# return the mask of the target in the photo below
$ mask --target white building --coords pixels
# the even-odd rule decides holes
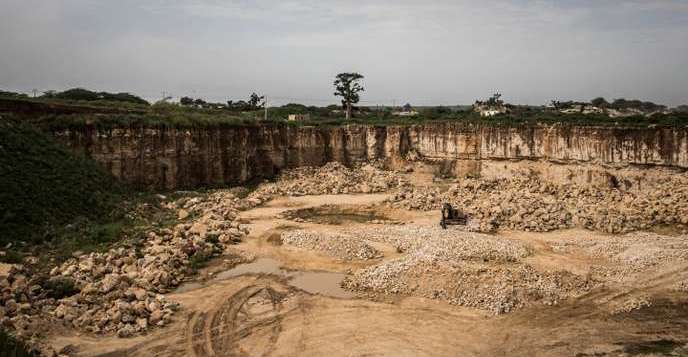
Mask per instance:
[[[288,121],[305,121],[310,120],[310,114],[292,114],[288,115]]]
[[[409,117],[416,116],[420,114],[418,112],[414,110],[409,110],[411,111],[403,111],[393,112],[392,114],[396,116]]]

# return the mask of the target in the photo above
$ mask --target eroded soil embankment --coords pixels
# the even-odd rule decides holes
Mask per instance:
[[[339,127],[304,127],[285,125],[244,126],[221,128],[122,128],[100,129],[92,125],[53,133],[57,139],[79,153],[85,153],[99,162],[115,176],[133,185],[168,189],[206,187],[210,185],[240,184],[273,177],[283,170],[301,166],[319,166],[332,161],[348,164],[373,160],[382,160],[392,167],[402,167],[409,158],[450,163],[452,173],[462,176],[496,174],[486,163],[522,160],[561,164],[589,164],[602,169],[579,173],[580,178],[594,173],[597,181],[604,179],[604,170],[643,166],[688,169],[688,128],[632,128],[576,126],[495,126],[454,123],[435,123],[423,125],[393,126],[351,125]],[[567,178],[566,170],[556,170],[562,180]]]

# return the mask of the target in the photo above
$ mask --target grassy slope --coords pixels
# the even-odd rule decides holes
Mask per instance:
[[[121,191],[115,180],[92,160],[74,155],[58,144],[49,136],[27,124],[15,119],[5,117],[0,118],[0,197],[0,244],[11,242],[37,243],[49,237],[55,228],[73,221],[78,218],[93,220],[102,220],[111,214]]]

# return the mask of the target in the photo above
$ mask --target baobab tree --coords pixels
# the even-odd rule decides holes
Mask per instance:
[[[340,96],[344,99],[342,101],[346,111],[346,118],[347,120],[351,118],[351,114],[352,104],[358,103],[360,99],[360,92],[365,91],[360,81],[365,77],[358,73],[341,73],[336,76],[336,78],[334,82],[335,90],[334,96]]]

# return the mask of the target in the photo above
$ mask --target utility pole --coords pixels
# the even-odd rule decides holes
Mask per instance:
[[[264,120],[267,121],[268,119],[268,98],[269,97],[265,96],[264,107]]]

